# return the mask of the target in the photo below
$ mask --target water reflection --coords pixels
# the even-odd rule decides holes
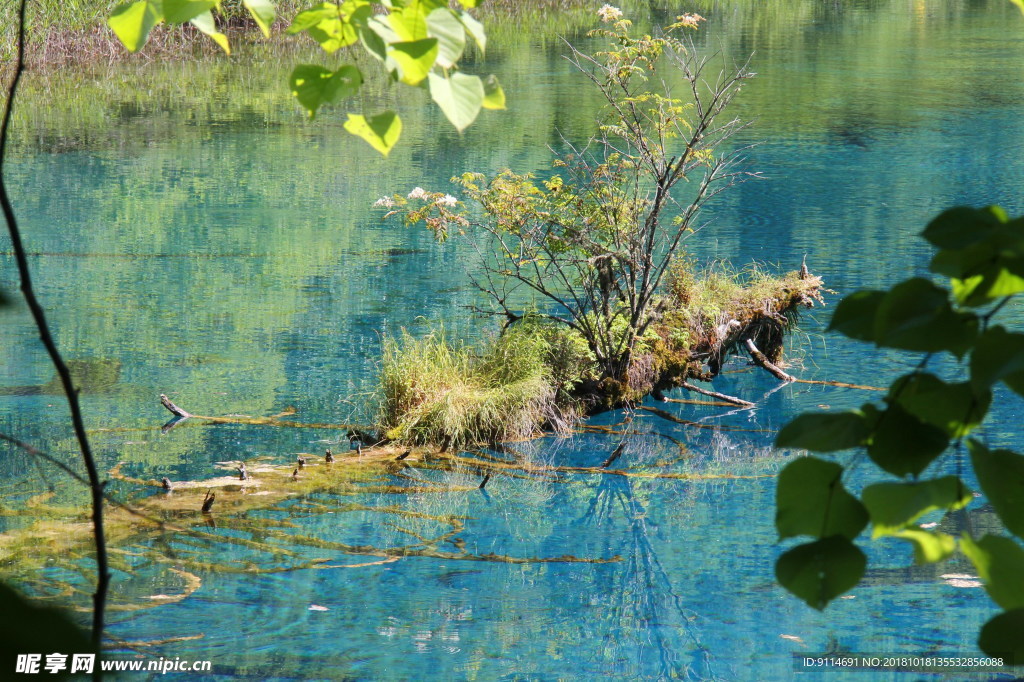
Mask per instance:
[[[853,390],[777,384],[756,372],[723,374],[718,391],[759,399],[752,411],[676,403],[656,406],[681,419],[734,430],[698,429],[638,411],[616,467],[639,474],[751,476],[755,478],[662,478],[555,471],[494,475],[480,492],[480,468],[414,466],[384,472],[371,491],[310,490],[297,499],[221,516],[200,534],[134,535],[119,549],[114,601],[154,607],[113,613],[112,635],[131,640],[188,639],[158,647],[160,654],[214,660],[219,675],[259,678],[415,678],[425,673],[456,679],[584,677],[720,679],[789,679],[792,650],[974,652],[974,628],[994,610],[979,589],[948,582],[964,565],[907,569],[910,552],[896,543],[871,543],[873,573],[849,598],[818,615],[774,587],[773,479],[786,456],[767,449],[774,431],[798,410],[824,405],[841,410],[877,397]],[[185,480],[216,476],[215,462],[267,458],[279,465],[340,442],[338,432],[253,425],[183,425],[161,436],[160,392],[204,414],[271,415],[295,405],[299,421],[337,423],[365,416],[381,335],[443,319],[450,335],[472,337],[488,330],[464,308],[477,300],[464,275],[471,251],[456,241],[440,247],[421,232],[383,223],[370,207],[376,197],[418,185],[445,188],[448,177],[466,170],[548,170],[547,145],[587,135],[596,116],[596,99],[552,49],[498,45],[487,58],[512,96],[510,113],[484,116],[460,138],[416,91],[402,102],[409,126],[387,163],[340,130],[340,110],[308,125],[290,104],[279,66],[149,64],[139,73],[122,66],[72,82],[69,75],[30,74],[11,180],[36,270],[61,346],[99,370],[84,407],[105,470],[120,462],[134,478]],[[741,97],[744,114],[756,118],[750,164],[768,177],[723,196],[691,247],[699,256],[797,266],[804,255],[832,288],[878,287],[923,271],[930,254],[914,236],[933,213],[950,204],[999,202],[1019,214],[1024,132],[1019,113],[1024,45],[1005,31],[1021,18],[1004,2],[719,2],[695,5],[711,22],[697,42],[740,58],[752,51],[759,76]],[[74,462],[64,408],[47,387],[52,373],[22,310],[5,311],[1,412],[4,429]],[[820,334],[826,315],[806,321],[807,336],[795,338],[803,377],[881,384],[907,369],[906,359]],[[605,461],[624,435],[585,434],[509,446],[533,464],[591,468]],[[34,499],[56,510],[83,504],[81,491],[60,485],[51,499],[23,453],[4,449],[0,469],[5,505]],[[35,588],[52,596],[71,583],[87,599],[88,571],[76,561],[35,573]],[[995,401],[991,444],[1021,447],[1015,397]],[[450,532],[455,517],[465,529],[435,542],[434,556],[358,556],[340,546],[412,546]],[[454,558],[461,554],[622,559],[611,563],[508,563]],[[948,530],[988,528],[990,518],[978,502]],[[7,241],[0,240],[1,288],[15,290]],[[292,569],[323,560],[334,567],[255,573],[245,569]],[[594,425],[619,424],[623,414],[595,417]],[[368,96],[384,103],[395,94],[384,86]],[[6,531],[23,527],[21,518],[0,517]],[[117,483],[118,494],[138,494],[138,487]],[[187,595],[159,606],[149,597]]]

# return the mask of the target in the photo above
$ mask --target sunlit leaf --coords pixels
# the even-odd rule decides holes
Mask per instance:
[[[838,464],[811,457],[796,459],[785,467],[779,476],[776,494],[776,525],[780,538],[807,535],[820,538],[839,534],[853,540],[864,528],[868,520],[868,513],[858,499],[847,492],[840,481],[844,469]]]
[[[818,452],[831,452],[860,446],[864,443],[870,432],[864,413],[860,409],[836,413],[803,413],[785,425],[776,438],[775,446],[805,449]]]
[[[477,7],[482,4],[483,0],[459,0],[460,4],[467,9],[471,9]],[[1013,1],[1019,1],[1015,0]]]
[[[348,2],[340,7],[332,3],[324,2],[317,6],[298,14],[285,32],[292,34],[304,31],[317,42],[324,51],[330,54],[359,40],[358,28],[363,26],[371,11],[368,6],[357,7]]]
[[[215,0],[162,0],[162,7],[164,19],[171,24],[182,24],[212,9],[216,4]]]
[[[477,20],[469,14],[461,11],[458,15],[459,20],[463,25],[468,33],[472,38],[481,52],[485,52],[487,41],[486,34],[483,25]]]
[[[392,9],[387,16],[387,21],[401,42],[413,42],[428,38],[426,17],[431,9],[422,3],[417,2],[400,9]]]
[[[1013,609],[1024,608],[1024,550],[1012,539],[988,534],[976,542],[966,535],[962,535],[960,543],[961,549],[974,565],[979,575],[985,582],[986,590],[991,598],[1001,607],[1008,610]]]
[[[925,422],[943,429],[952,438],[960,438],[981,424],[991,402],[991,392],[986,389],[976,391],[969,382],[950,384],[929,373],[915,373],[899,378],[891,387],[887,401],[895,401],[908,412]]]
[[[292,93],[309,112],[310,118],[314,118],[319,107],[325,104],[338,102],[354,94],[363,82],[362,75],[358,68],[352,65],[346,65],[334,72],[316,65],[298,65],[291,73],[290,82]]]
[[[1007,450],[991,450],[972,438],[968,443],[972,464],[983,492],[998,514],[1001,520],[1008,530],[1019,537],[1024,538],[1024,455]]]
[[[431,73],[429,77],[429,86],[432,99],[436,102],[451,123],[461,132],[474,121],[483,104],[484,96],[484,87],[482,81],[478,76],[456,73],[446,77]]]
[[[872,536],[875,538],[891,534],[906,528],[926,513],[936,510],[956,510],[965,507],[973,498],[971,491],[955,476],[946,476],[936,479],[907,483],[881,483],[868,486],[863,490],[861,498],[869,513],[873,528]]]
[[[445,7],[432,11],[427,17],[428,35],[438,40],[438,52],[436,63],[444,68],[450,68],[459,60],[465,47],[465,29],[452,11]]]
[[[924,278],[914,278],[896,285],[887,293],[879,305],[876,317],[875,340],[878,345],[915,351],[932,352],[947,350],[959,356],[966,352],[977,335],[977,319],[975,315],[953,312],[948,300],[948,292]]]
[[[990,328],[979,337],[972,352],[970,365],[971,381],[977,390],[990,387],[999,381],[1004,381],[1008,386],[1019,394],[1024,395],[1024,334],[1009,332],[999,325]]]
[[[402,127],[401,120],[393,111],[388,111],[368,119],[362,115],[348,114],[348,119],[343,127],[350,133],[361,138],[386,157],[397,142],[400,136]]]
[[[1020,665],[1024,660],[1024,607],[1003,612],[988,621],[981,629],[978,644],[979,648],[988,656],[1002,659],[1006,665]],[[1021,6],[1024,12],[1024,4],[1018,0],[1012,0]]]
[[[263,33],[265,37],[270,37],[270,29],[276,17],[276,10],[274,4],[269,0],[243,0],[243,3]]]
[[[132,52],[138,51],[146,42],[149,34],[153,27],[162,20],[162,14],[157,4],[144,0],[140,0],[134,3],[121,5],[114,10],[107,23],[125,47]]]
[[[226,54],[230,54],[230,46],[227,37],[216,29],[215,21],[211,12],[207,11],[189,20],[189,22],[209,37],[221,47]]]
[[[862,408],[874,426],[867,450],[870,458],[882,469],[897,476],[918,475],[937,457],[945,450],[949,443],[949,437],[945,431],[933,425],[925,423],[895,403],[882,412],[868,406]]]
[[[776,562],[776,578],[781,585],[815,609],[822,610],[833,599],[857,585],[864,573],[866,565],[866,558],[862,551],[844,536],[836,535],[810,543],[800,545],[784,553]]]
[[[407,84],[416,85],[423,81],[427,76],[433,66],[438,54],[438,42],[436,38],[427,38],[418,41],[396,43],[388,47],[387,54],[398,64],[400,71],[400,79]]]
[[[910,528],[890,533],[892,537],[908,541],[913,545],[916,564],[922,564],[933,563],[944,560],[955,552],[957,545],[955,538],[945,533],[928,531],[918,528]]]
[[[484,79],[484,98],[482,106],[487,109],[496,110],[502,110],[506,108],[506,101],[505,94],[496,76],[493,74]]]
[[[848,337],[871,342],[875,341],[875,327],[877,312],[886,292],[871,290],[862,290],[844,297],[839,303],[833,315],[829,325],[829,330],[838,332]]]

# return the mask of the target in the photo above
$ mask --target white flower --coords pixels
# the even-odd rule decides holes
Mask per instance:
[[[694,28],[698,27],[699,22],[705,21],[705,18],[700,15],[695,13],[685,14],[677,17],[677,21],[679,25]]]
[[[454,196],[447,194],[436,199],[434,203],[440,205],[454,207],[458,200]]]
[[[396,204],[394,200],[391,197],[385,196],[374,202],[374,206],[379,207],[394,207]]]
[[[621,10],[608,4],[605,4],[596,12],[603,22],[608,23],[622,18],[623,14]]]
[[[429,198],[427,192],[423,188],[419,187],[415,187],[408,195],[408,199],[425,199]]]

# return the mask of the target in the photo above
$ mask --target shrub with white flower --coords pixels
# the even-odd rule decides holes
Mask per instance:
[[[394,199],[388,196],[384,196],[375,201],[373,205],[377,207],[385,207],[390,208],[396,206],[396,203]]]
[[[458,200],[453,196],[449,194],[446,194],[434,200],[436,204],[441,205],[452,207],[456,205]]]
[[[608,23],[619,20],[624,16],[621,10],[608,4],[604,4],[597,12],[598,15],[603,22]]]
[[[416,186],[408,195],[408,199],[427,199],[431,196],[425,190],[421,187]]]

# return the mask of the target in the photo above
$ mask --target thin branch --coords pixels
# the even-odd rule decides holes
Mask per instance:
[[[92,500],[92,516],[96,548],[97,582],[93,598],[92,642],[98,651],[103,637],[105,604],[110,578],[103,526],[103,484],[100,480],[86,432],[78,398],[78,389],[74,385],[70,372],[56,345],[46,320],[45,313],[34,292],[27,257],[14,211],[9,198],[4,175],[6,151],[14,102],[19,82],[24,69],[25,43],[25,16],[27,0],[20,0],[18,18],[17,58],[13,78],[8,90],[0,130],[0,204],[10,235],[21,282],[21,289],[38,330],[39,336],[57,372],[68,401],[73,427],[87,473]],[[95,679],[102,679],[101,666],[96,666]]]

